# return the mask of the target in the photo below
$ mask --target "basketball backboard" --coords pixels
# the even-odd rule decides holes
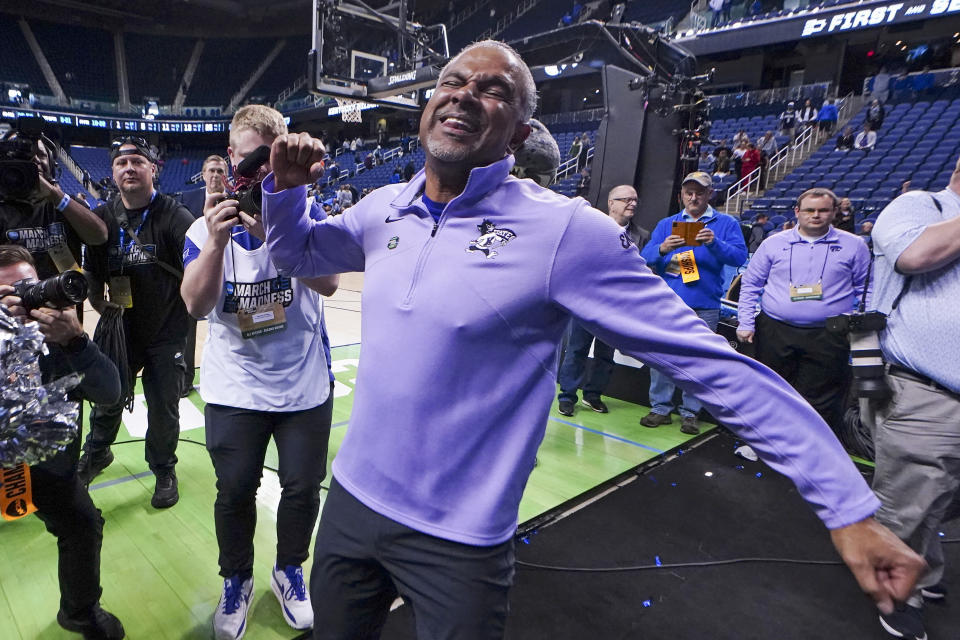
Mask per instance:
[[[418,110],[421,105],[421,90],[434,86],[441,66],[449,57],[445,25],[426,26],[407,20],[407,0],[399,0],[388,4],[383,0],[369,2],[384,5],[378,9],[361,0],[313,0],[314,21],[313,44],[309,56],[309,89],[313,94],[408,109]]]

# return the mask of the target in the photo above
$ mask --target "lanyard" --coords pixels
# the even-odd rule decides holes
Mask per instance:
[[[830,248],[827,243],[823,243],[825,246],[825,255],[818,282],[822,283],[822,279],[825,272],[825,267],[830,250]],[[794,286],[794,282],[792,276],[792,259],[794,247],[796,243],[790,243],[789,270],[789,281],[791,286]],[[816,241],[810,244],[814,246],[816,245]]]
[[[152,191],[150,200],[143,213],[143,216],[140,223],[134,233],[138,238],[149,215],[151,206],[155,200],[157,194],[156,190]],[[126,241],[126,235],[123,227],[119,227],[119,241],[122,255],[125,255],[129,253],[129,249],[136,241],[131,237],[129,244]]]

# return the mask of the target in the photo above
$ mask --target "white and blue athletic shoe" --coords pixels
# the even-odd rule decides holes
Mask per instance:
[[[241,582],[238,576],[233,576],[224,580],[223,591],[221,598],[214,616],[214,630],[216,640],[239,640],[245,634],[247,614],[253,598],[253,576]]]
[[[274,566],[272,573],[271,588],[280,603],[284,618],[289,626],[298,630],[310,629],[313,624],[313,610],[303,577],[301,566],[288,566],[283,569]]]

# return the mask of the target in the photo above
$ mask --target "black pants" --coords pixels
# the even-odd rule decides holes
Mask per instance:
[[[846,337],[831,333],[820,327],[803,328],[789,325],[761,313],[757,316],[754,341],[756,348],[756,358],[781,376],[812,405],[835,433],[840,428],[851,377],[849,361],[849,343]]]
[[[70,618],[83,619],[100,600],[100,556],[104,521],[99,510],[93,503],[86,489],[78,480],[76,474],[76,462],[79,444],[77,439],[70,447],[50,460],[30,468],[34,504],[37,508],[36,514],[46,526],[47,530],[57,538],[58,552],[58,575],[61,595],[60,608]]]
[[[183,379],[183,390],[192,389],[194,383],[195,373],[195,358],[197,331],[197,321],[192,317],[188,317],[188,327],[183,355],[185,369]]]
[[[508,592],[514,577],[514,545],[512,539],[499,545],[482,547],[453,542],[422,533],[380,515],[359,502],[333,479],[324,506],[316,541],[310,587],[315,620],[323,622],[314,627],[313,640],[371,640],[379,637],[392,601],[399,595],[412,607],[418,640],[492,640],[503,638],[508,608]]]
[[[256,496],[268,443],[271,435],[276,443],[279,459],[278,475],[282,491],[277,513],[277,537],[276,564],[281,567],[302,565],[308,559],[310,539],[319,511],[321,483],[326,474],[326,459],[333,404],[333,389],[326,402],[312,409],[294,412],[266,412],[209,404],[205,408],[206,443],[217,477],[217,494],[214,509],[216,531],[220,553],[219,562],[223,578],[238,575],[244,578],[252,574],[254,557],[254,533],[257,519]]]
[[[145,457],[152,471],[172,470],[177,462],[176,451],[180,429],[179,420],[179,403],[184,373],[183,349],[184,340],[151,345],[141,351],[128,351],[131,371],[135,374],[142,369],[142,385],[147,405],[148,425],[146,436]],[[84,449],[93,456],[101,453],[115,441],[120,427],[124,407],[122,401],[112,406],[95,405],[90,415],[90,431]]]

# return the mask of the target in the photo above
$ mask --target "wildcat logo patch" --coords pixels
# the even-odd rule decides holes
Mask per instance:
[[[486,258],[491,259],[498,255],[497,248],[501,248],[517,236],[512,230],[504,228],[497,228],[493,223],[488,220],[484,219],[477,227],[480,232],[480,236],[476,240],[472,240],[466,250],[468,252],[481,252]]]

